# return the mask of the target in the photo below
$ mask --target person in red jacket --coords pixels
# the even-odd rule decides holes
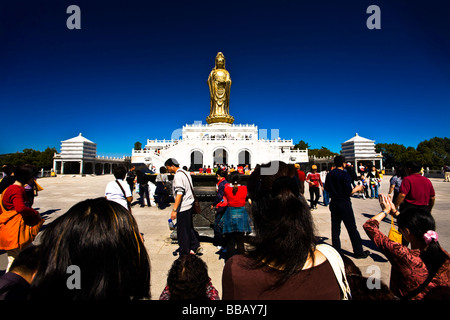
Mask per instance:
[[[15,169],[14,174],[16,181],[5,190],[3,192],[1,196],[0,203],[1,210],[0,217],[0,250],[6,250],[8,257],[8,268],[22,249],[32,242],[32,241],[37,234],[44,221],[36,210],[29,207],[29,203],[25,191],[24,186],[35,179],[37,172],[33,165],[22,165]],[[20,231],[24,227],[30,229],[31,236],[25,242],[21,242]],[[24,222],[26,219],[27,223]],[[32,227],[27,227],[32,225]]]
[[[307,178],[306,176],[306,181],[309,185],[310,201],[310,208],[313,209],[317,209],[317,204],[320,196],[320,192],[319,187],[323,189],[323,185],[320,177],[320,173],[317,173],[317,166],[313,164],[311,168],[312,172],[308,173]]]

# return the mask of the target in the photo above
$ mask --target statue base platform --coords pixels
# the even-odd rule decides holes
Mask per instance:
[[[234,121],[234,117],[229,115],[222,115],[220,116],[209,116],[206,118],[206,122],[209,124],[218,123],[225,123],[232,124]]]

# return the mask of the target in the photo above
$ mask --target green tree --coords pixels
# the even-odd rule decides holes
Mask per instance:
[[[327,148],[323,146],[319,149],[314,149],[309,147],[311,146],[306,142],[302,140],[301,140],[294,146],[294,150],[295,149],[303,150],[308,149],[308,156],[322,157],[337,156],[338,154],[331,151]]]
[[[331,151],[327,148],[323,146],[319,149],[310,149],[308,150],[308,154],[309,156],[322,157],[333,157],[338,155],[338,154]]]
[[[296,149],[303,150],[308,149],[310,148],[309,144],[302,140],[301,140],[296,144],[294,145],[294,149]]]
[[[389,168],[400,164],[404,164],[410,161],[419,161],[424,167],[428,167],[431,169],[441,169],[445,163],[450,163],[450,138],[442,138],[436,137],[429,140],[422,141],[418,144],[417,148],[411,147],[406,148],[405,146],[394,143],[389,144],[383,143],[376,144],[376,151],[382,153],[385,166]]]
[[[54,148],[47,147],[45,151],[39,153],[35,164],[37,168],[44,168],[44,170],[50,170],[53,166],[53,160],[54,154],[58,151]]]
[[[446,164],[450,162],[450,138],[444,138],[434,137],[434,138],[420,142],[417,147],[417,158],[425,167],[429,167],[431,169],[440,169]]]
[[[10,154],[2,155],[0,161],[2,165],[6,164],[10,164],[14,166],[25,164],[31,164],[35,166],[38,170],[42,169],[47,170],[51,169],[53,165],[53,156],[57,149],[47,147],[47,149],[43,152],[28,148],[23,150],[22,152],[18,152]]]
[[[140,150],[142,149],[142,145],[138,140],[136,143],[135,141],[134,148],[136,150]]]
[[[383,162],[385,167],[389,168],[394,167],[408,161],[410,156],[414,152],[410,149],[407,153],[407,148],[403,145],[395,143],[379,143],[375,145],[375,152],[381,152],[383,156]]]

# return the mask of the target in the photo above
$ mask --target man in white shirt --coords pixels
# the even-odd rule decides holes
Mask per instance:
[[[177,236],[180,249],[180,255],[184,255],[198,253],[202,251],[198,237],[198,233],[195,231],[193,226],[192,207],[194,200],[192,181],[190,174],[182,169],[179,168],[179,164],[176,159],[171,158],[165,162],[165,166],[169,172],[175,174],[173,181],[173,192],[175,199],[175,203],[171,215],[172,220],[177,220]]]
[[[132,194],[129,185],[122,180],[125,178],[127,172],[126,168],[122,166],[119,166],[114,169],[114,175],[116,180],[108,183],[105,190],[105,196],[108,200],[116,202],[120,204],[125,208],[131,212],[131,208]]]

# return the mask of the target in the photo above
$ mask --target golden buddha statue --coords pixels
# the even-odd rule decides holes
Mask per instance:
[[[215,123],[228,123],[232,124],[234,121],[234,117],[230,116],[229,111],[230,88],[232,83],[229,72],[225,68],[225,56],[220,51],[215,58],[215,65],[210,74],[207,81],[210,92],[210,113],[206,120],[208,124]]]

